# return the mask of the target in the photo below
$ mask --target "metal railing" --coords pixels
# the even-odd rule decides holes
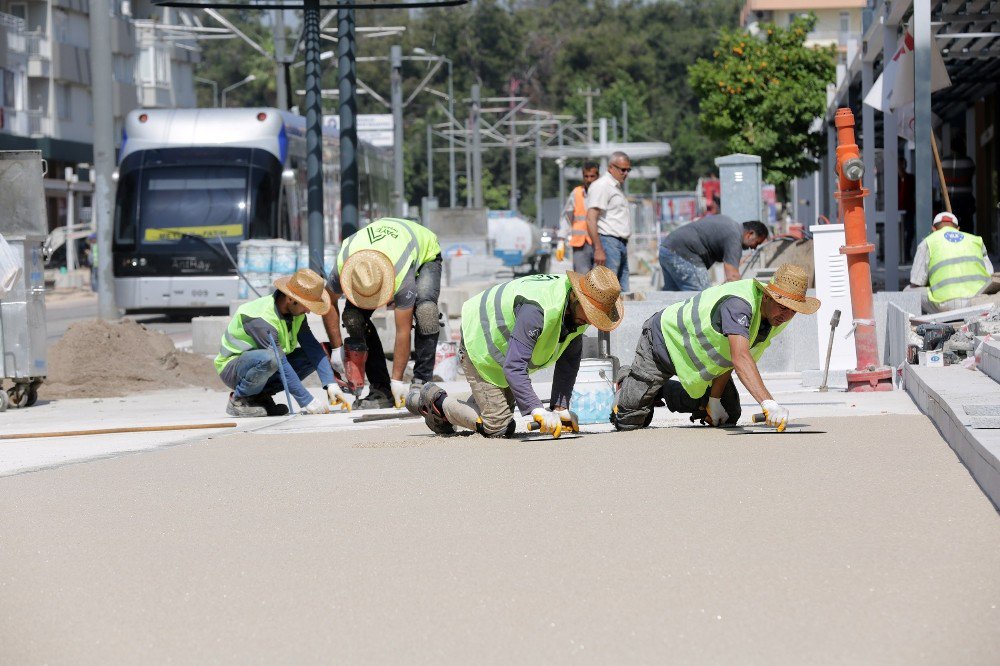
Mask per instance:
[[[29,57],[37,58],[47,60],[51,60],[51,42],[45,34],[40,32],[25,33],[25,38],[27,42],[27,49]]]
[[[53,127],[52,118],[47,115],[44,111],[27,111],[28,123],[28,134],[32,136],[38,135],[45,136],[51,136],[53,133]]]

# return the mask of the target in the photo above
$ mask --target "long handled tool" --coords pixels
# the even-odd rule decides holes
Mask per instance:
[[[150,432],[203,429],[235,428],[238,424],[230,422],[221,422],[219,423],[193,424],[183,424],[159,426],[143,426],[93,429],[87,430],[56,431],[33,433],[0,434],[0,440],[13,439],[44,438],[76,436],[99,435],[125,433]]]
[[[839,323],[842,312],[838,309],[834,311],[830,324],[831,328],[826,356],[823,381],[818,390],[825,393],[828,389],[828,376],[834,340],[834,334]]]

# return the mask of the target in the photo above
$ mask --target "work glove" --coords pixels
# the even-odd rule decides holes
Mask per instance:
[[[550,434],[555,438],[559,438],[562,431],[562,420],[559,415],[555,412],[540,407],[532,410],[531,415],[533,421],[539,423],[539,429],[541,433]]]
[[[409,389],[409,384],[401,380],[391,380],[390,387],[395,407],[400,408],[404,407],[406,403],[406,395]]]
[[[336,373],[342,377],[345,377],[346,375],[343,359],[343,346],[331,350],[330,357],[330,362],[333,369]]]
[[[709,397],[707,405],[707,414],[709,425],[716,426],[720,426],[724,424],[728,421],[729,417],[728,413],[723,406],[720,398]]]
[[[568,409],[558,409],[554,412],[559,416],[563,430],[574,432],[579,432],[580,430],[576,416]]]
[[[785,430],[789,416],[789,412],[787,408],[781,407],[775,400],[764,400],[761,404],[765,417],[766,424],[776,428],[779,433]]]
[[[560,262],[564,260],[566,252],[564,242],[560,241],[557,246],[555,253],[556,260]]]
[[[342,390],[335,384],[331,384],[326,387],[329,405],[331,407],[338,407],[349,412],[351,411],[351,406]]]
[[[326,414],[330,413],[330,407],[326,401],[314,398],[302,408],[301,407],[300,413],[309,415],[322,414]]]

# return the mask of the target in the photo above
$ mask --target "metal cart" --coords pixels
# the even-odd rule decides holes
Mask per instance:
[[[14,288],[0,299],[0,379],[5,390],[0,390],[0,411],[6,410],[8,406],[27,407],[35,403],[39,386],[47,374],[47,342],[44,297],[45,293],[43,248],[47,227],[42,179],[45,167],[39,151],[0,151],[0,232],[22,261],[23,275]]]

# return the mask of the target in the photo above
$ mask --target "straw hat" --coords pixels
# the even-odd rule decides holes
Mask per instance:
[[[807,314],[813,314],[820,308],[820,300],[806,295],[809,282],[809,273],[803,268],[794,264],[783,264],[777,269],[769,284],[756,281],[773,299],[782,305],[798,313]]]
[[[389,257],[377,250],[366,249],[351,254],[345,261],[340,274],[341,287],[348,300],[362,310],[374,310],[386,304],[392,299],[395,285],[395,269]]]
[[[311,269],[300,269],[290,276],[282,276],[274,281],[274,286],[285,295],[308,308],[313,314],[324,315],[330,310],[331,304],[330,296],[326,290],[324,278]]]
[[[567,271],[567,275],[578,300],[583,307],[588,322],[600,330],[607,332],[616,329],[623,320],[624,308],[619,281],[615,273],[605,266],[596,266],[583,276],[575,271]]]

